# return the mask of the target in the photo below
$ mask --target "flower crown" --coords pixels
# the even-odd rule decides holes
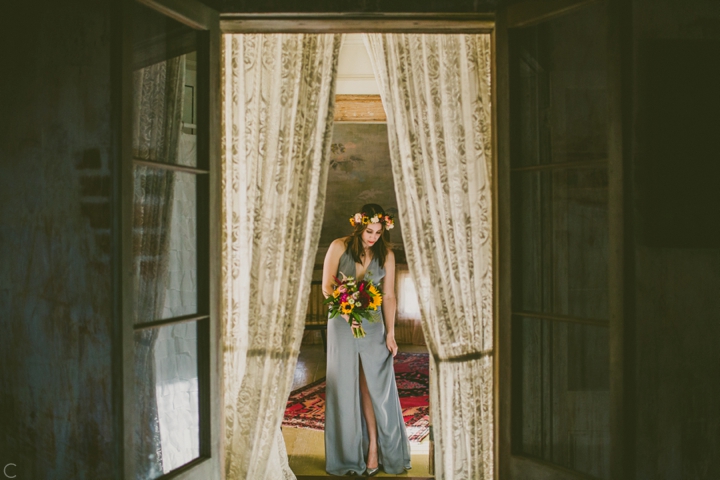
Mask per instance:
[[[354,227],[360,224],[364,225],[378,223],[384,223],[386,229],[389,230],[394,228],[394,219],[391,215],[386,213],[382,214],[375,214],[374,216],[370,217],[363,212],[361,213],[357,213],[349,219],[351,225]]]

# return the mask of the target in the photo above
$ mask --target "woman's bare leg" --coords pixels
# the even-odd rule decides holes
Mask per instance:
[[[377,434],[376,420],[362,365],[360,361],[360,385],[362,404],[362,408],[368,431],[369,443],[369,447],[367,463],[367,468],[374,468],[378,467]]]

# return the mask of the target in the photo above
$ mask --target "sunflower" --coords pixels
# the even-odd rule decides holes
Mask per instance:
[[[382,296],[380,292],[376,286],[372,285],[368,287],[368,291],[371,295],[371,301],[370,305],[374,310],[382,304]]]
[[[342,303],[340,307],[341,313],[345,314],[349,314],[352,312],[353,308],[353,306],[348,303]]]
[[[334,298],[338,298],[340,296],[341,292],[337,289],[336,288],[333,292],[333,296]]]

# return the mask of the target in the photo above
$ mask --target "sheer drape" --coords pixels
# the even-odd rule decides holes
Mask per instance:
[[[224,217],[224,357],[226,473],[229,479],[268,479],[295,478],[289,468],[280,426],[291,384],[302,335],[309,287],[322,223],[334,103],[334,85],[341,35],[266,34],[262,35],[226,35],[224,44],[225,150],[223,161]]]
[[[387,114],[391,159],[408,263],[418,291],[426,340],[434,361],[431,404],[436,446],[436,479],[490,479],[493,474],[493,384],[491,198],[490,40],[488,35],[369,34],[365,37]]]
[[[134,172],[133,251],[136,304],[134,313],[135,322],[145,322],[160,319],[164,310],[169,252],[169,235],[174,183],[173,173],[166,170],[136,166]],[[178,158],[183,106],[183,91],[185,80],[185,56],[183,55],[133,71],[133,158],[175,164]],[[154,478],[164,473],[156,392],[155,370],[153,350],[157,335],[157,329],[139,331],[135,336],[135,398],[139,421],[135,429],[136,478]]]

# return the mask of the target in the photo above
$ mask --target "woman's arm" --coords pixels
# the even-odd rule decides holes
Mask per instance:
[[[324,261],[323,270],[322,286],[323,294],[326,298],[333,294],[333,286],[335,282],[333,277],[338,273],[339,262],[341,257],[344,252],[346,247],[344,237],[333,241],[329,248]],[[352,325],[353,329],[360,327],[360,324],[353,320]],[[349,317],[347,314],[341,314],[342,318],[348,321]]]
[[[334,277],[338,272],[339,261],[345,249],[345,244],[344,239],[340,238],[333,241],[328,249],[325,258],[323,267],[322,286],[323,295],[327,298],[328,296],[332,295],[334,282]]]
[[[398,349],[394,334],[395,328],[396,299],[395,292],[395,259],[393,251],[389,251],[385,263],[386,274],[383,280],[383,288],[382,309],[387,333],[386,338],[386,343],[388,350],[392,353],[393,357],[397,354]]]

